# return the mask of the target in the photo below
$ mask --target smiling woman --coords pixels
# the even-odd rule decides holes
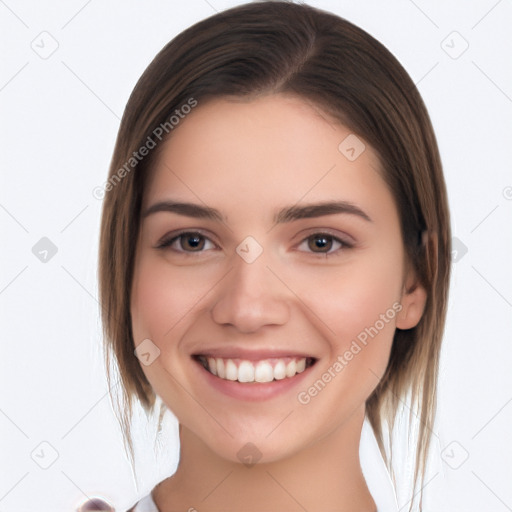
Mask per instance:
[[[169,408],[180,424],[180,460],[176,472],[131,510],[192,510],[198,497],[217,490],[201,502],[200,511],[383,511],[370,492],[361,470],[358,450],[364,418],[370,422],[384,459],[392,470],[385,448],[384,429],[392,433],[399,402],[409,395],[421,421],[416,449],[414,483],[424,472],[435,413],[438,361],[448,294],[450,247],[449,214],[440,158],[428,114],[414,84],[395,58],[367,33],[335,15],[304,5],[278,1],[247,4],[215,15],[182,32],[157,55],[134,88],[123,117],[110,170],[111,177],[175,110],[194,97],[195,106],[104,198],[100,243],[100,292],[109,372],[112,355],[117,363],[126,404],[122,412],[125,437],[131,450],[130,425],[134,398],[149,412],[161,397],[160,421]],[[419,509],[413,492],[407,505],[410,511]]]

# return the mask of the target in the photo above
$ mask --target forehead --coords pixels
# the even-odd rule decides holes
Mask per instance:
[[[250,214],[269,206],[321,200],[343,200],[363,203],[377,215],[379,208],[394,208],[392,197],[381,175],[379,159],[374,151],[364,140],[308,102],[297,97],[282,95],[269,95],[248,101],[228,98],[217,98],[199,105],[188,114],[161,147],[146,188],[144,205],[172,196],[184,200],[200,201],[222,210],[234,209],[228,215]]]

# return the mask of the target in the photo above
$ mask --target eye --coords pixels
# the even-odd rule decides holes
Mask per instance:
[[[306,243],[311,252],[320,255],[330,256],[344,248],[345,250],[353,246],[350,243],[328,233],[314,233],[303,240],[299,247]],[[337,249],[331,251],[332,247],[338,245]]]
[[[180,253],[191,253],[195,252],[197,253],[204,252],[203,250],[207,241],[211,243],[215,248],[215,244],[205,236],[199,232],[184,231],[170,238],[162,240],[157,247],[159,249],[164,249],[169,247],[173,250]],[[172,247],[177,241],[182,248],[179,249]]]
[[[208,237],[199,232],[193,231],[184,231],[161,241],[156,248],[161,249],[171,248],[173,251],[187,255],[194,253],[202,253],[209,248],[204,246],[209,242],[212,246],[210,249],[217,247]],[[305,244],[309,250],[305,251],[321,256],[329,256],[334,255],[342,250],[351,248],[352,244],[329,233],[318,232],[311,235],[304,239],[299,246],[299,248]],[[177,244],[181,248],[176,248]]]

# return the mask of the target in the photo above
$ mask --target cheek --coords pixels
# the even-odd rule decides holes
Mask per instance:
[[[349,264],[333,269],[323,269],[302,282],[303,287],[300,296],[307,298],[307,306],[321,319],[315,323],[322,332],[330,364],[342,357],[345,373],[350,374],[359,382],[365,378],[376,383],[377,378],[382,375],[386,367],[394,335],[397,315],[401,308],[399,301],[402,280],[400,260],[400,256],[390,250],[386,253],[380,253],[378,258],[371,256],[357,257]],[[369,373],[370,368],[376,376]]]
[[[141,364],[141,368],[154,390],[173,411],[181,418],[183,410],[187,410],[187,400],[184,396],[179,382],[187,380],[179,363],[180,340],[188,325],[187,320],[201,304],[201,299],[211,287],[212,280],[196,271],[191,271],[183,267],[173,267],[161,257],[146,253],[139,258],[135,271],[131,297],[131,307],[132,329],[136,347],[145,339],[149,339],[159,348],[160,354],[151,365]]]
[[[302,290],[301,295],[307,299],[322,320],[337,334],[345,332],[349,326],[357,326],[364,327],[372,324],[399,300],[401,287],[401,266],[395,262],[390,264],[371,264],[365,261],[359,260],[344,267],[325,269],[309,276],[301,278]]]
[[[339,297],[337,311],[331,310],[332,317],[335,322],[335,331],[343,334],[342,339],[346,341],[348,336],[352,339],[357,339],[363,343],[367,335],[373,337],[379,336],[380,340],[389,339],[393,335],[399,295],[399,275],[393,276],[393,272],[376,271],[367,269],[359,274],[355,271],[345,280],[343,290]]]
[[[180,332],[180,323],[194,309],[200,306],[201,298],[207,294],[214,281],[206,276],[201,276],[200,271],[194,270],[193,274],[183,267],[174,268],[159,257],[144,256],[139,262],[135,274],[131,301],[132,323],[136,344],[139,338],[149,337],[161,350],[168,349],[170,340],[176,338],[176,334]]]
[[[395,269],[380,265],[371,266],[363,265],[350,267],[330,275],[321,294],[316,287],[314,293],[309,295],[308,305],[317,312],[323,323],[317,323],[323,334],[326,357],[311,379],[307,381],[297,397],[298,401],[310,411],[314,410],[325,431],[338,427],[341,418],[350,414],[364,403],[373,391],[386,370],[395,330],[396,318],[401,307],[398,301],[401,278],[399,265],[395,265]]]

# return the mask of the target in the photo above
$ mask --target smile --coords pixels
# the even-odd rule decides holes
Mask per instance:
[[[253,361],[235,358],[227,358],[213,357],[205,355],[197,355],[193,358],[202,365],[208,372],[222,380],[235,381],[242,383],[267,383],[276,380],[282,380],[291,378],[298,374],[303,372],[316,362],[315,358],[309,357],[299,357],[291,356],[287,357],[271,358]]]

